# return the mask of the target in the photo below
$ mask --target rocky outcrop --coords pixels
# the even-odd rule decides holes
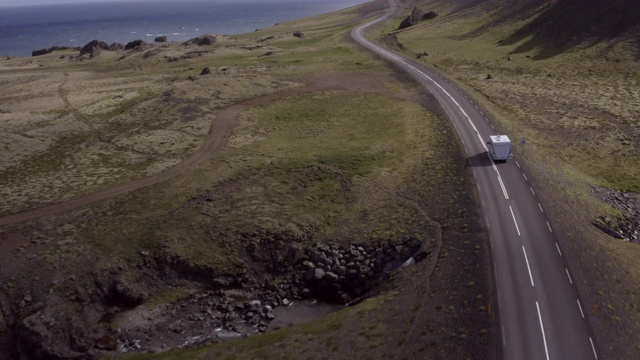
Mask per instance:
[[[200,51],[192,51],[180,56],[172,56],[174,57],[168,56],[164,56],[167,62],[174,62],[193,58],[198,57],[210,52],[209,50],[202,50]]]
[[[421,20],[427,20],[432,19],[438,16],[438,14],[434,11],[429,11],[423,15]]]
[[[126,50],[142,51],[149,47],[150,44],[146,43],[144,40],[138,39],[137,39],[126,44],[124,48]]]
[[[336,304],[352,304],[363,299],[367,292],[387,279],[389,273],[402,266],[418,262],[429,256],[420,239],[409,237],[402,239],[372,241],[367,243],[312,243],[311,235],[297,228],[278,231],[253,230],[239,234],[246,246],[237,248],[238,258],[252,261],[252,271],[223,273],[217,268],[195,263],[186,258],[160,251],[154,254],[144,251],[142,260],[130,268],[123,264],[91,273],[85,278],[70,277],[38,295],[29,294],[17,296],[11,301],[16,312],[9,317],[4,310],[5,326],[14,338],[0,336],[0,343],[6,339],[26,350],[25,355],[32,359],[97,359],[130,352],[158,352],[177,347],[187,348],[214,342],[230,340],[274,329],[295,315],[294,302],[316,303],[315,299]],[[172,289],[188,289],[181,298],[160,304],[144,304],[157,294]],[[14,344],[9,349],[18,349]]]
[[[80,56],[88,55],[93,58],[99,55],[103,51],[113,51],[122,50],[124,47],[124,45],[115,42],[110,45],[103,41],[96,40],[92,40],[80,49]]]
[[[56,46],[54,46],[49,48],[36,50],[32,51],[32,57],[39,56],[51,53],[54,51],[65,50],[80,50],[80,48],[76,47]]]
[[[271,258],[269,272],[274,273],[284,272],[282,280],[277,286],[268,286],[264,295],[266,299],[277,302],[284,298],[315,298],[326,302],[344,304],[363,296],[377,284],[385,275],[401,266],[415,255],[421,260],[425,258],[427,253],[419,255],[422,244],[420,240],[412,238],[402,240],[381,242],[375,245],[365,244],[334,245],[318,244],[305,251],[294,245],[282,245],[278,243],[262,244],[250,243],[246,248],[251,257],[257,259]]]
[[[206,46],[214,44],[217,40],[216,36],[211,34],[206,34],[199,37],[194,38],[187,41],[182,44],[184,46]]]
[[[305,37],[304,33],[303,33],[300,31],[295,31],[293,34],[293,36],[299,38],[303,38]]]
[[[414,7],[410,16],[409,16],[402,21],[399,26],[399,29],[404,29],[414,25],[420,22],[424,13],[420,8]]]
[[[80,52],[80,56],[88,55],[93,58],[94,57],[98,56],[102,50],[110,50],[110,47],[106,42],[97,40],[93,40],[91,41],[81,48]]]
[[[410,16],[409,16],[402,21],[399,26],[399,29],[404,29],[412,26],[417,24],[421,21],[435,18],[438,14],[434,11],[430,11],[425,13],[420,8],[414,7]]]
[[[163,43],[168,41],[168,37],[166,36],[159,36],[154,39],[154,42],[159,43]]]
[[[600,216],[593,221],[593,225],[600,230],[615,238],[637,243],[640,242],[640,194],[613,190],[604,188],[598,188],[594,187],[591,191],[594,195],[614,208],[620,211],[620,215],[616,217]]]

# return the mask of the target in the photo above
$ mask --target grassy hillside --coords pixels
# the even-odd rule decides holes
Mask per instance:
[[[18,342],[34,358],[105,358],[122,356],[118,349],[133,352],[130,358],[343,358],[490,357],[494,350],[493,304],[486,248],[469,173],[459,147],[445,146],[454,135],[433,97],[347,39],[348,30],[369,12],[383,9],[386,3],[379,1],[358,9],[287,23],[238,37],[218,36],[212,45],[186,47],[178,43],[156,44],[137,51],[103,52],[93,59],[66,50],[35,58],[6,59],[0,62],[0,118],[7,131],[1,138],[1,214],[25,216],[21,222],[0,226],[0,352],[18,359]],[[330,260],[337,272],[357,271],[359,285],[341,295],[355,305],[325,317],[321,306],[311,303],[305,278],[310,266],[328,266],[329,259],[317,261],[311,251],[329,247],[334,252]],[[407,251],[408,243],[421,245],[421,262],[388,275],[366,278],[387,257],[397,259]],[[271,322],[262,308],[248,315],[247,302],[258,299],[281,313]],[[251,337],[216,345],[224,333]],[[49,204],[44,215],[23,211]],[[356,260],[342,264],[347,250]],[[371,299],[357,298],[367,287]],[[305,325],[294,325],[307,318],[316,319]],[[373,262],[362,253],[379,255]]]
[[[598,311],[590,318],[610,358],[632,358],[637,356],[640,313],[636,298],[640,290],[640,271],[636,260],[640,254],[640,244],[622,242],[596,230],[590,223],[601,217],[630,216],[627,210],[597,195],[606,189],[628,192],[632,208],[640,188],[640,70],[637,36],[639,17],[631,2],[569,1],[460,1],[422,1],[404,2],[408,11],[415,5],[426,11],[436,11],[440,16],[401,31],[395,31],[401,16],[385,28],[397,38],[396,48],[410,55],[429,53],[418,60],[448,76],[478,101],[495,119],[501,131],[517,139],[523,137],[527,139],[526,149],[520,145],[516,150],[523,163],[536,175],[537,189],[552,213],[555,225],[562,229],[561,240],[570,251],[571,268],[579,273],[580,292],[587,303]]]

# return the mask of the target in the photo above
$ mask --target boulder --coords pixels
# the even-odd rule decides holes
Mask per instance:
[[[424,13],[420,8],[414,7],[410,16],[409,16],[402,21],[399,26],[399,29],[404,29],[414,25],[418,23],[422,20]]]
[[[237,339],[242,337],[242,334],[238,332],[225,330],[220,330],[216,335],[219,339],[224,340]]]
[[[144,40],[138,39],[137,39],[126,44],[124,49],[127,50],[142,50],[148,45]]]
[[[194,38],[187,41],[182,44],[184,46],[189,46],[193,45],[200,46],[206,46],[211,45],[215,43],[217,39],[215,35],[210,34],[206,34],[199,37]]]
[[[201,75],[207,75],[211,73],[211,71],[209,67],[204,67],[200,74]]]
[[[429,11],[423,15],[421,19],[423,20],[427,20],[432,19],[438,16],[438,14],[434,11]]]
[[[159,36],[154,39],[154,42],[159,43],[167,42],[168,41],[168,37],[166,36]]]
[[[98,56],[102,50],[111,50],[110,46],[105,42],[103,41],[96,40],[92,40],[81,48],[80,51],[80,56],[87,55],[88,55],[93,58],[94,57]]]
[[[305,37],[304,33],[303,33],[300,31],[295,31],[293,34],[293,36],[299,38],[303,38]]]
[[[324,277],[325,273],[324,269],[316,268],[314,269],[309,269],[305,275],[305,279],[308,281],[316,281],[320,280]]]
[[[33,57],[48,54],[54,51],[65,50],[80,50],[80,48],[74,47],[58,46],[54,46],[49,48],[36,50],[32,51],[32,55]]]
[[[250,301],[245,304],[245,309],[249,310],[250,311],[257,311],[259,310],[261,306],[261,302],[258,300],[253,300],[251,301]]]

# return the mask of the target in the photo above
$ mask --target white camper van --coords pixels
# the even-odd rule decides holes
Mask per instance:
[[[506,160],[512,157],[511,146],[511,142],[507,135],[495,135],[490,137],[490,141],[486,142],[489,146],[489,153],[494,160]]]

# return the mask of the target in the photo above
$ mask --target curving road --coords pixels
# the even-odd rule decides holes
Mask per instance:
[[[488,117],[461,91],[449,81],[428,68],[365,39],[364,31],[369,27],[394,15],[398,8],[396,0],[389,0],[389,10],[381,17],[351,30],[351,37],[362,46],[405,71],[433,94],[447,113],[464,147],[477,184],[491,246],[494,272],[494,281],[496,285],[501,342],[498,353],[503,359],[598,359],[592,330],[587,319],[586,307],[581,300],[548,218],[516,156],[505,163],[495,163],[487,154],[486,139],[497,132]]]

